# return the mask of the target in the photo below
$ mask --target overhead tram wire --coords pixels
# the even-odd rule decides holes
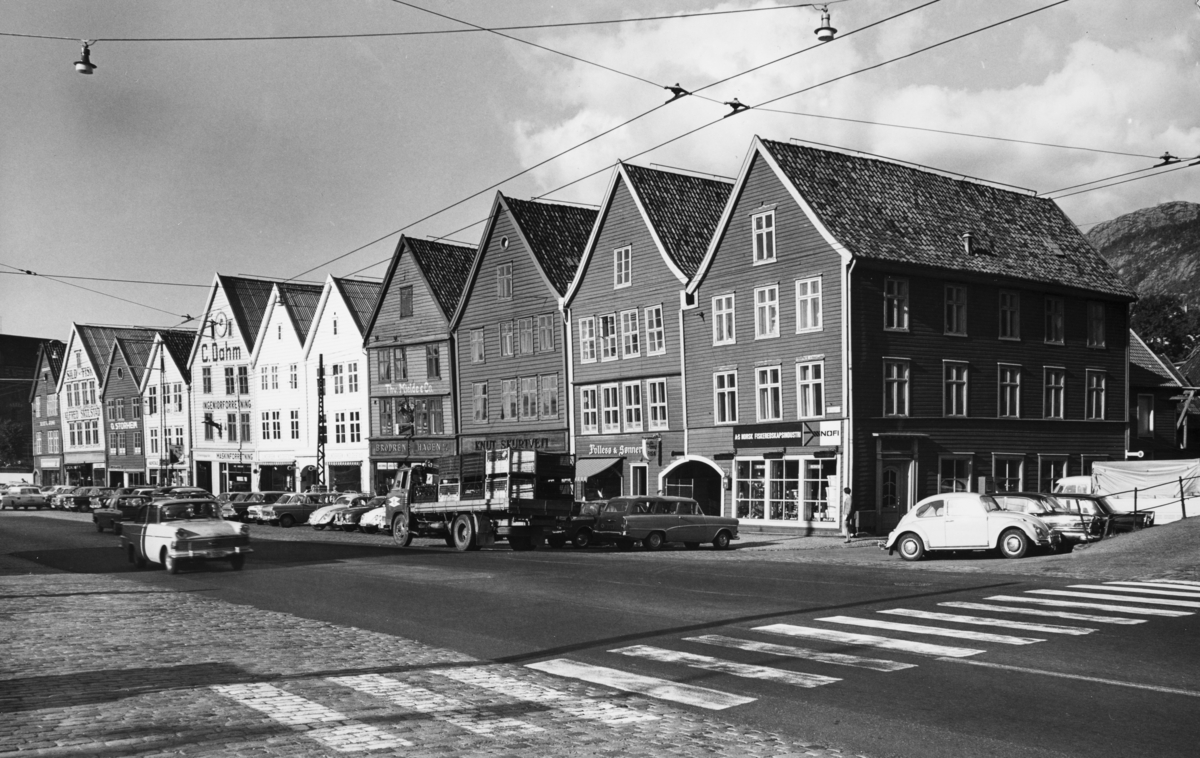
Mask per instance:
[[[55,282],[103,296],[164,313],[179,318],[185,318],[185,314],[179,314],[142,303],[124,298],[80,285],[51,276],[43,275],[34,275],[40,278]],[[12,266],[8,264],[0,263],[3,267],[12,268],[21,273],[25,273],[25,270]]]
[[[1047,192],[1039,193],[1044,196],[1052,195],[1074,189],[1129,176],[1154,170],[1158,168],[1163,168],[1168,165],[1173,165],[1175,162],[1167,164],[1158,164],[1153,166],[1119,174],[1107,176],[1103,178],[1052,190]]]
[[[621,24],[705,17],[823,6],[847,1],[843,0],[828,0],[827,2],[801,3],[753,8],[748,8],[614,19],[518,25],[500,27],[456,29],[309,35],[185,37],[90,38],[97,42],[115,42],[126,43],[149,42],[159,43],[172,42],[231,42],[254,41],[291,41],[391,37],[421,36],[472,33],[495,31],[519,31]],[[79,42],[80,37],[0,32],[0,36]]]
[[[1097,186],[1066,193],[1049,198],[1056,201],[1068,197],[1146,179],[1158,177],[1163,175],[1195,166],[1200,165],[1200,161],[1193,161],[1193,162],[1160,171],[1156,173],[1126,179]],[[1102,179],[1096,181],[1106,181]]]
[[[301,272],[296,278],[334,263],[439,215],[571,152],[659,110],[677,98],[665,102],[589,138],[470,195],[351,250]],[[893,20],[940,1],[932,0],[924,4],[908,9],[841,34],[834,42]],[[543,198],[604,171],[615,164],[609,165],[539,196]],[[757,66],[749,71],[757,70],[790,57],[791,54]],[[693,133],[699,129],[695,129],[650,149],[656,149]],[[368,269],[387,261],[391,258],[361,268],[354,273]],[[717,81],[724,82],[739,77],[740,73]],[[802,49],[797,54],[822,46],[818,45]],[[723,119],[718,119],[700,128],[707,128]],[[625,160],[639,157],[649,151],[644,151]],[[715,85],[709,84],[699,89],[706,89]],[[466,228],[481,222],[475,222]]]
[[[17,275],[21,274],[59,279],[108,282],[128,284],[198,288],[207,288],[211,285],[203,284],[128,279],[116,278],[92,277],[72,275],[52,274],[45,274],[24,269],[20,269],[13,271],[0,271],[0,275]]]

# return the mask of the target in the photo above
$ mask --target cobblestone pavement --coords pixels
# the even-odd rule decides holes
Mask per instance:
[[[842,755],[837,749],[788,740],[646,698],[547,675],[525,667],[492,664],[409,640],[219,601],[194,592],[164,590],[112,576],[41,573],[0,577],[0,756],[316,756],[353,754],[423,756],[752,756],[775,757]]]

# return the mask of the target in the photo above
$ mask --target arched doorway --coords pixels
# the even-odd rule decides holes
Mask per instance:
[[[722,484],[723,472],[713,464],[703,459],[694,458],[680,463],[664,471],[661,476],[662,494],[670,496],[690,497],[696,500],[706,515],[721,515],[723,489]]]

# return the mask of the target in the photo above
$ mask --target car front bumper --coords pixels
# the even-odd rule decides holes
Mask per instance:
[[[167,550],[174,559],[219,559],[226,558],[236,555],[241,555],[253,552],[248,546],[215,547],[192,549],[185,545]]]

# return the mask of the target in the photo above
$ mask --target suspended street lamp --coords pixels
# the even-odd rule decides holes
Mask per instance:
[[[821,27],[817,28],[815,32],[819,41],[824,42],[832,41],[837,33],[837,29],[833,28],[830,21],[830,14],[827,6],[819,6],[822,13]]]
[[[86,40],[81,40],[82,46],[81,59],[74,63],[75,70],[80,74],[87,75],[92,75],[97,66],[90,61],[90,52],[89,48],[90,42]]]

